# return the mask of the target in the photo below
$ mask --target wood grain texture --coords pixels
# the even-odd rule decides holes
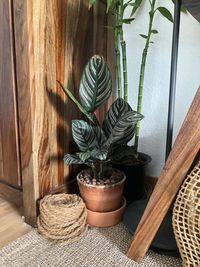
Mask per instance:
[[[173,201],[180,187],[200,149],[200,88],[199,88],[193,102],[187,115],[166,163],[163,169],[153,192],[143,215],[134,235],[132,243],[126,255],[136,261],[142,260],[150,245],[157,231]]]
[[[78,89],[82,71],[89,58],[95,53],[101,53],[111,61],[111,52],[108,57],[108,41],[111,48],[111,33],[108,34],[104,26],[107,22],[107,17],[105,11],[105,3],[94,9],[88,10],[88,0],[42,0],[14,0],[13,5],[16,60],[16,70],[18,94],[17,95],[19,114],[19,124],[21,159],[24,201],[24,206],[26,221],[33,225],[36,221],[36,200],[52,191],[56,192],[65,185],[66,192],[70,192],[74,180],[74,176],[72,172],[73,168],[63,164],[63,157],[65,153],[72,153],[77,149],[72,141],[71,128],[71,120],[75,118],[80,118],[81,115],[74,104],[65,95],[55,81],[58,80],[67,85],[78,99]],[[105,112],[105,107],[101,112]],[[98,31],[96,25],[98,25]]]
[[[15,75],[14,66],[13,34],[12,19],[12,15],[11,0],[2,0],[0,3],[0,56],[1,60],[0,69],[0,179],[12,185],[17,186],[21,186],[20,165],[18,139],[17,115],[16,98]]]
[[[28,24],[32,24],[32,17],[27,18],[27,1],[21,0],[14,0],[13,3],[13,14],[15,45],[15,66],[16,70],[17,92],[18,118],[19,131],[20,147],[20,152],[21,166],[23,189],[23,196],[24,214],[28,223],[35,224],[36,222],[36,200],[39,196],[38,182],[36,174],[34,171],[33,160],[34,155],[33,151],[32,124],[32,119],[34,107],[34,102],[32,101],[32,97],[30,88],[34,86],[34,75],[31,71],[29,67],[33,60],[32,52],[31,52],[33,48],[32,39],[29,40],[28,31]],[[34,38],[31,35],[30,38]]]
[[[23,195],[22,191],[18,190],[4,184],[0,184],[0,198],[5,200],[6,201],[10,203],[14,206],[20,211],[22,211],[23,205]],[[0,212],[1,216],[3,215]]]
[[[198,22],[200,22],[200,4],[199,0],[182,0],[182,4],[186,7],[193,17],[197,19]]]
[[[0,248],[6,245],[12,241],[13,241],[24,234],[30,231],[31,227],[24,223],[22,216],[23,215],[22,204],[22,193],[7,186],[3,185],[0,184],[0,234],[1,232],[0,239]]]

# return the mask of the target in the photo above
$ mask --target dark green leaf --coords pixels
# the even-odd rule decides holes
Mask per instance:
[[[79,92],[81,104],[84,109],[89,113],[91,113],[95,111],[97,107],[101,105],[110,97],[112,89],[112,83],[111,74],[109,69],[105,60],[102,56],[96,55],[90,59],[85,68],[82,75],[80,85]]]
[[[82,161],[84,162],[88,160],[91,156],[90,152],[88,151],[84,152],[81,152],[77,153],[77,154]]]
[[[102,149],[95,149],[91,151],[91,155],[94,159],[105,160],[107,159],[108,153],[108,149],[104,148],[100,148]]]
[[[78,164],[84,164],[84,162],[80,159],[78,155],[68,154],[66,154],[63,159],[64,161],[67,165]]]
[[[172,22],[173,22],[173,18],[172,15],[168,9],[164,7],[158,7],[157,10],[159,10],[160,13],[167,19]]]
[[[103,128],[106,135],[108,139],[106,143],[109,145],[116,143],[126,143],[131,140],[134,134],[134,128],[136,123],[143,118],[143,116],[135,111],[133,111],[128,103],[121,98],[118,98],[111,106],[106,115],[105,119],[103,123]]]
[[[128,19],[123,19],[122,22],[126,24],[131,24],[132,21],[136,19],[134,18],[126,18]]]
[[[82,120],[72,120],[72,132],[73,138],[76,143],[81,151],[85,152],[89,150],[91,150],[95,147],[97,143],[93,128],[86,122]]]
[[[154,29],[150,31],[152,32],[150,33],[157,34],[158,34],[158,31]]]
[[[148,37],[147,35],[141,34],[139,35],[145,39],[149,38]]]
[[[102,146],[106,142],[106,138],[102,129],[98,126],[92,126],[90,125],[86,122],[82,120],[72,120],[72,132],[73,138],[76,143],[82,152],[87,152],[93,150],[94,148],[98,148]]]

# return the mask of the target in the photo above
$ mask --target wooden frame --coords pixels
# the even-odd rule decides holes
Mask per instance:
[[[180,187],[200,149],[200,88],[199,88],[191,106],[176,140],[172,150],[164,167],[146,208],[134,235],[132,242],[126,255],[136,261],[141,261],[148,249],[157,231],[173,201]]]
[[[56,83],[56,79],[69,86],[76,97],[78,93],[77,90],[84,65],[93,54],[98,53],[106,57],[112,71],[114,80],[114,34],[103,26],[107,24],[111,25],[114,17],[106,15],[106,4],[102,0],[92,9],[88,10],[88,0],[18,0],[11,0],[12,6],[12,15],[15,61],[16,95],[17,115],[19,134],[20,170],[22,178],[24,213],[26,222],[32,225],[36,225],[37,211],[37,200],[50,192],[69,191],[67,184],[71,181],[72,168],[64,165],[62,160],[64,153],[72,153],[74,149],[71,134],[71,119],[80,118],[81,114],[74,105],[65,95]],[[108,106],[104,106],[98,115],[100,119]],[[113,98],[111,97],[109,105]]]

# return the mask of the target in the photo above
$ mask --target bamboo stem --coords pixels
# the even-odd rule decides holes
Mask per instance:
[[[121,2],[120,7],[121,5],[120,12],[120,40],[122,56],[122,60],[123,76],[123,97],[125,101],[128,101],[128,87],[127,70],[127,64],[126,47],[126,43],[124,39],[123,30],[123,0],[121,0]]]
[[[116,14],[115,19],[115,47],[116,61],[116,65],[117,81],[118,93],[118,97],[122,97],[122,87],[121,70],[120,57],[119,40],[119,6],[117,6]]]
[[[149,22],[148,33],[144,49],[143,49],[141,65],[140,70],[139,86],[138,91],[138,97],[137,112],[141,113],[142,111],[143,90],[144,80],[144,76],[146,67],[146,63],[148,52],[151,36],[152,33],[153,21],[155,13],[155,4],[156,0],[151,0],[150,3],[151,8],[149,14]],[[140,122],[137,122],[135,132],[135,148],[137,152],[138,150],[139,136],[140,126]]]

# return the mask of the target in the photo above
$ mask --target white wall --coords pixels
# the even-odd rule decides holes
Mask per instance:
[[[167,118],[168,106],[169,84],[171,53],[171,45],[173,24],[157,13],[154,23],[154,29],[158,29],[159,34],[153,36],[154,44],[150,46],[145,76],[143,106],[143,114],[145,117],[141,124],[141,130],[139,147],[139,151],[149,154],[152,158],[152,162],[148,166],[147,171],[148,175],[155,176],[159,176],[161,170],[164,164],[166,139]],[[197,89],[200,84],[200,24],[189,14],[182,14],[181,20],[180,41],[179,51],[178,70],[176,100],[175,119],[174,132],[174,137],[176,137]],[[134,109],[136,109],[138,81],[142,50],[144,46],[144,39],[139,36],[140,33],[147,34],[149,1],[146,0],[138,13],[135,21],[130,25],[126,25],[124,29],[124,34],[127,41],[128,71],[129,93],[129,102]],[[157,5],[168,7],[173,15],[173,5],[171,1],[157,0]]]

